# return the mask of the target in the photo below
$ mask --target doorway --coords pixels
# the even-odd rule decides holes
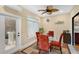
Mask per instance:
[[[72,17],[72,43],[74,46],[77,52],[79,52],[79,11],[77,14]]]
[[[20,48],[21,44],[21,22],[20,17],[13,15],[5,14],[1,13],[0,16],[0,53],[12,53]]]
[[[73,45],[78,44],[79,44],[79,11],[77,14],[72,17],[72,43]]]

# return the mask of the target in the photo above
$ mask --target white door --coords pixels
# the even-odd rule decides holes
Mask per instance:
[[[20,40],[21,42],[21,34],[20,36],[21,32],[20,22],[20,18],[13,16],[11,16],[3,14],[4,15],[0,15],[0,32],[2,29],[2,33],[1,31],[2,35],[1,33],[0,36],[2,36],[1,40],[0,38],[1,42],[1,43],[3,46],[0,50],[2,49],[2,52],[0,52],[1,53],[12,53],[19,49],[21,44]]]

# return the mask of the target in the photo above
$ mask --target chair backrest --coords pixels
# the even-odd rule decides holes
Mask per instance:
[[[38,44],[39,49],[46,51],[50,50],[49,49],[49,45],[48,36],[44,35],[40,35],[39,38],[39,46]]]
[[[54,34],[54,31],[49,31],[48,34],[48,36],[52,36],[53,38]]]
[[[59,41],[60,43],[64,37],[64,36],[63,32],[60,36]]]
[[[40,33],[41,32],[36,32],[36,36],[38,37]]]
[[[39,39],[40,38],[38,38],[41,33],[40,32],[36,32],[37,42],[38,44]]]

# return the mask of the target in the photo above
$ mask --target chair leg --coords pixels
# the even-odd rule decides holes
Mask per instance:
[[[47,51],[50,55],[50,51],[51,50]]]
[[[60,51],[62,55],[62,48],[60,46]]]
[[[37,49],[38,47],[38,42],[37,44]]]
[[[40,51],[42,50],[39,49],[39,55],[41,52]]]
[[[40,50],[39,53],[40,55]]]
[[[51,53],[51,49],[52,49],[50,46],[50,51]]]

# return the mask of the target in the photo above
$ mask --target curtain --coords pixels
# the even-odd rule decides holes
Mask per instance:
[[[36,32],[40,31],[39,30],[39,22],[35,19],[31,18],[27,18],[27,25],[28,29],[27,27],[28,31],[27,29],[28,33],[28,38],[34,38],[36,36]]]

